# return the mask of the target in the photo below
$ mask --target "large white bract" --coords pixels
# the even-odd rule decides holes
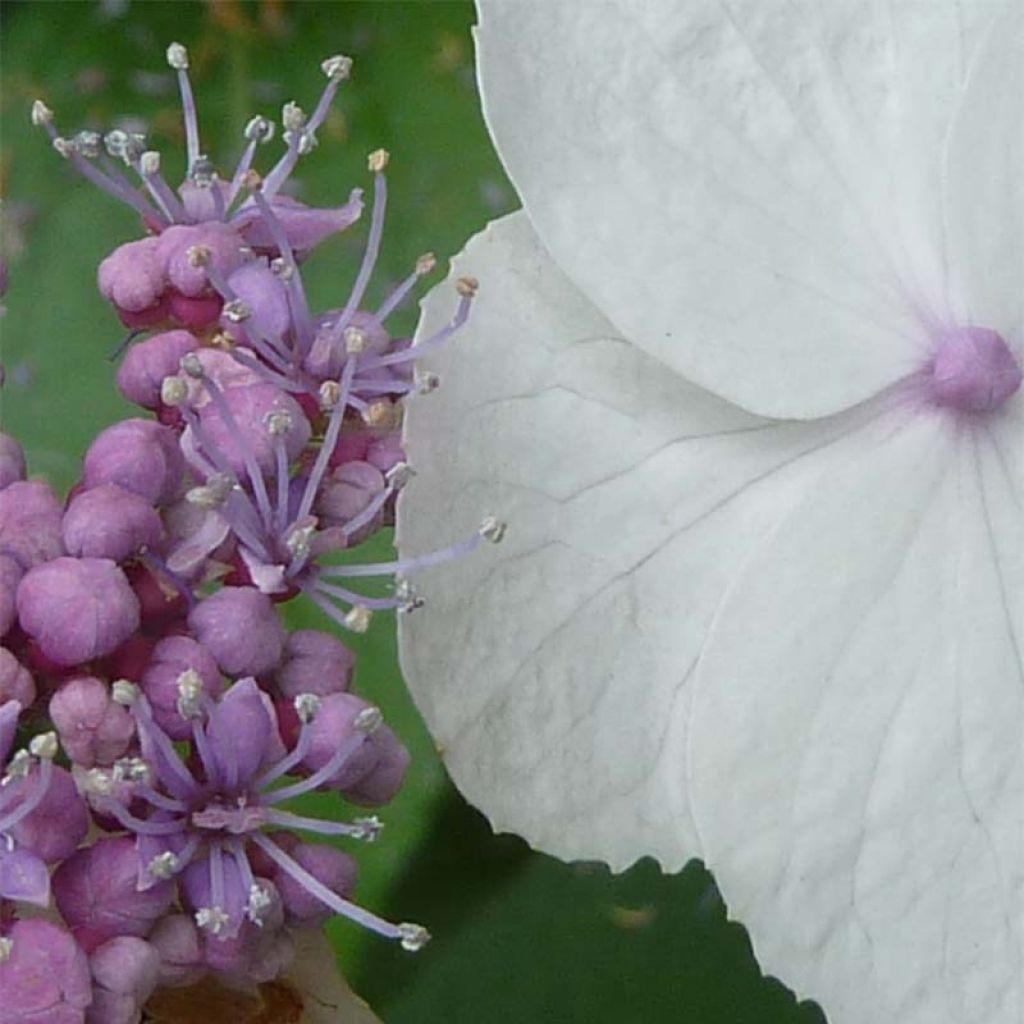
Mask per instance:
[[[732,915],[748,926],[763,967],[823,1005],[832,1024],[1021,1024],[1024,1010],[1024,406],[1020,390],[979,412],[937,400],[931,367],[950,333],[969,326],[997,331],[1019,364],[1024,336],[1024,4],[975,0],[641,0],[480,0],[480,75],[488,124],[525,207],[473,239],[453,271],[481,279],[479,302],[458,346],[433,360],[442,386],[411,405],[406,442],[417,475],[401,499],[399,544],[412,555],[496,512],[510,524],[502,547],[423,574],[424,608],[402,620],[402,659],[409,683],[460,788],[502,828],[562,857],[603,858],[618,869],[649,853],[671,871],[698,855],[714,870]],[[426,301],[422,333],[436,331],[448,309],[445,290]]]

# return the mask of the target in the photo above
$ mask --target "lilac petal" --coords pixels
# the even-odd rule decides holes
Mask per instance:
[[[214,895],[214,859],[216,855],[211,848],[210,855],[195,859],[185,868],[180,877],[180,887],[185,901],[193,911],[216,907],[228,914],[229,922],[219,936],[225,938],[236,936],[244,921],[249,899],[249,893],[238,866],[232,857],[220,852],[221,894]]]
[[[6,843],[0,841],[0,899],[25,902],[44,907],[48,905],[50,893],[49,874],[45,863],[29,849],[20,846],[8,851]]]
[[[275,196],[271,201],[272,210],[283,229],[289,243],[296,255],[301,256],[332,235],[343,230],[359,219],[363,208],[362,193],[361,189],[353,189],[347,203],[337,208],[319,208],[309,207],[287,196]],[[247,243],[257,249],[276,249],[270,230],[254,208],[247,205],[240,214],[247,222],[242,232]]]
[[[211,712],[206,731],[228,789],[245,786],[265,761],[275,724],[254,680],[249,678],[237,683],[230,689]]]

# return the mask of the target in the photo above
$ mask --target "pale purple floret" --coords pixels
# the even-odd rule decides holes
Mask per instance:
[[[331,634],[313,630],[296,630],[289,634],[284,649],[282,660],[275,673],[275,681],[282,694],[290,700],[304,693],[309,693],[322,697],[347,690],[351,683],[356,659],[354,654]]]
[[[63,516],[62,535],[65,549],[70,556],[104,558],[120,563],[159,543],[164,531],[160,517],[146,498],[115,484],[103,484],[76,493]]]
[[[161,388],[164,378],[177,372],[181,359],[200,344],[198,339],[187,330],[173,330],[154,335],[129,347],[117,373],[117,387],[128,400],[146,409],[157,410],[162,406]]]
[[[157,986],[160,975],[160,953],[149,942],[134,936],[120,936],[109,940],[95,949],[88,959],[94,985],[93,998],[87,1013],[86,1024],[138,1024],[143,1006]]]
[[[252,587],[224,587],[195,605],[189,616],[189,627],[196,640],[206,649],[225,673],[231,675],[261,675],[272,671],[280,660],[286,635],[282,622],[269,598]]]
[[[58,665],[67,666],[82,664],[111,653],[138,630],[140,619],[139,603],[125,575],[113,561],[106,559],[60,557],[34,567],[22,578],[17,591],[17,608],[20,626],[38,645],[43,654]]]
[[[182,900],[193,911],[197,924],[212,936],[229,940],[240,936],[246,922],[259,924],[275,907],[276,889],[253,865],[286,873],[332,910],[410,948],[418,948],[427,937],[416,925],[392,925],[346,900],[276,843],[270,833],[285,828],[363,839],[374,838],[380,825],[375,819],[357,820],[350,824],[302,817],[283,810],[280,805],[337,777],[353,758],[359,758],[381,721],[378,709],[364,706],[321,769],[300,780],[279,787],[282,777],[300,767],[313,739],[312,728],[322,701],[307,694],[294,701],[302,724],[293,750],[284,750],[274,707],[251,678],[235,684],[215,703],[194,683],[181,686],[181,711],[191,719],[195,765],[187,765],[154,720],[147,700],[135,687],[119,684],[136,720],[148,781],[135,790],[135,795],[150,805],[146,812],[134,812],[112,799],[103,808],[136,836],[140,886],[147,887],[178,876]]]
[[[938,349],[930,368],[929,389],[934,402],[968,413],[984,413],[994,411],[1021,387],[1022,369],[1005,339],[994,330],[977,327],[962,327],[943,334],[938,340]]]
[[[36,688],[32,675],[9,650],[0,646],[0,706],[9,701],[16,701],[24,708],[30,707],[36,699]],[[2,750],[0,750],[0,761],[2,761]],[[0,588],[4,583],[0,578]]]
[[[0,491],[11,484],[25,479],[26,467],[24,455],[21,445],[12,437],[6,433],[0,432]]]
[[[108,765],[126,752],[134,734],[134,722],[124,707],[112,701],[108,685],[95,677],[82,676],[65,681],[50,699],[48,708],[50,718],[57,729],[62,746],[69,758],[77,764],[87,768],[96,765]]]
[[[199,642],[189,636],[171,636],[161,639],[154,648],[141,679],[141,684],[157,724],[175,741],[187,739],[191,734],[191,721],[182,716],[178,708],[181,685],[190,680],[201,686],[206,694],[215,699],[220,696],[223,684],[216,660]]]
[[[88,489],[110,482],[141,496],[155,507],[171,503],[181,492],[185,468],[185,462],[175,433],[161,424],[142,419],[128,419],[119,422],[101,432],[85,454],[82,484]]]
[[[160,919],[149,934],[148,941],[158,950],[160,957],[160,970],[159,981],[162,986],[179,987],[190,985],[201,979],[206,972],[203,958],[202,937],[191,916],[183,914],[171,914]]]
[[[87,1007],[92,997],[92,987],[88,961],[85,953],[67,930],[49,921],[38,919],[17,920],[0,938],[0,992],[3,996],[0,1006],[0,1021],[4,1024],[83,1024]]]
[[[40,481],[31,480],[13,483],[0,491],[0,552],[16,559],[24,569],[64,554],[61,532],[63,507],[49,485]]]

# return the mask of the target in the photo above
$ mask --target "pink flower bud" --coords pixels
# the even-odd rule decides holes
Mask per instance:
[[[92,488],[104,483],[113,483],[142,496],[154,505],[165,505],[180,493],[185,466],[175,433],[163,425],[144,419],[128,419],[115,424],[102,432],[91,445],[85,457],[83,480],[85,487]]]
[[[200,935],[192,917],[184,914],[175,914],[161,918],[148,936],[148,941],[158,952],[160,957],[159,982],[160,986],[175,987],[193,984],[206,973]]]
[[[6,1024],[83,1024],[85,1010],[92,998],[92,987],[87,957],[70,933],[56,924],[42,919],[24,919],[15,922],[6,936],[11,943],[7,958],[0,960],[0,1019]]]
[[[242,240],[232,225],[216,221],[209,221],[204,223],[191,225],[173,225],[159,234],[155,249],[156,257],[162,264],[168,285],[187,298],[196,298],[212,291],[204,265],[194,259],[196,248],[206,249],[208,263],[226,278],[242,263]]]
[[[118,562],[127,560],[144,548],[156,545],[163,532],[162,520],[146,499],[115,484],[103,484],[80,492],[72,499],[64,515],[62,527],[64,546],[69,554],[81,557],[106,558]]]
[[[223,672],[233,676],[261,675],[271,671],[281,659],[285,638],[285,630],[270,599],[253,587],[224,587],[197,604],[188,617],[189,628],[198,642],[212,654]]]
[[[69,856],[84,838],[88,829],[88,814],[70,773],[57,766],[53,766],[50,782],[42,799],[29,814],[10,829],[10,834],[16,842],[28,848],[46,863],[53,864]],[[14,781],[11,785],[28,793],[33,791],[41,768],[36,764],[25,777]]]
[[[353,461],[337,466],[324,481],[314,506],[314,511],[320,518],[321,525],[326,527],[343,526],[361,513],[386,486],[386,481],[380,470],[366,461]],[[351,535],[350,543],[359,543],[379,528],[381,520],[379,514]]]
[[[10,651],[0,646],[0,706],[11,700],[17,701],[24,709],[33,705],[36,695],[36,689],[32,676]]]
[[[406,461],[406,456],[402,445],[400,432],[394,432],[374,441],[368,446],[366,454],[366,461],[373,465],[381,472],[385,474],[397,464]]]
[[[0,490],[0,549],[16,557],[27,567],[59,556],[64,553],[61,535],[62,506],[48,485],[40,481],[18,481]]]
[[[183,674],[190,672],[198,676],[207,695],[216,699],[224,688],[215,658],[193,638],[185,636],[171,636],[161,640],[153,650],[150,662],[142,675],[141,683],[152,708],[157,723],[175,740],[183,740],[191,737],[191,723],[180,715],[178,708],[180,692],[179,683]]]
[[[320,696],[347,690],[350,684],[356,660],[355,655],[336,638],[326,633],[313,630],[297,630],[289,635],[285,644],[283,661],[275,677],[281,692],[290,699],[302,693],[310,693]]]
[[[84,663],[111,653],[134,633],[139,625],[139,604],[125,576],[115,563],[106,559],[60,557],[32,568],[22,579],[17,592],[17,606],[19,621],[25,632],[36,641],[43,654],[58,665],[68,666]]]
[[[290,856],[303,868],[334,892],[346,898],[350,898],[354,891],[358,870],[356,862],[352,857],[335,848],[322,844],[308,844],[294,841],[285,848]],[[273,880],[279,892],[290,923],[323,922],[331,916],[331,910],[304,886],[284,870],[277,870],[273,876]]]
[[[98,271],[98,285],[100,293],[117,308],[119,315],[145,315],[158,306],[165,286],[165,277],[163,263],[158,252],[159,238],[154,236],[123,244],[117,248],[101,262]]]
[[[26,467],[24,455],[21,445],[10,435],[0,432],[0,491],[13,483],[25,479]]]
[[[64,683],[49,701],[49,714],[59,733],[62,746],[71,760],[85,767],[90,767],[96,764],[109,765],[126,751],[134,733],[133,720],[125,708],[112,700],[107,685],[94,677],[78,677]]]
[[[147,409],[156,410],[162,406],[161,387],[164,378],[178,373],[181,357],[199,346],[199,341],[190,332],[183,330],[173,330],[154,335],[143,341],[133,344],[128,350],[117,374],[117,385],[122,394],[130,401]]]
[[[271,207],[293,251],[299,259],[327,238],[351,225],[359,218],[363,207],[361,190],[355,188],[346,204],[335,208],[311,208],[289,196],[277,194],[270,201]],[[258,250],[277,252],[277,246],[262,216],[254,216],[243,230],[246,243]]]
[[[386,330],[368,312],[360,311],[355,312],[346,328],[340,334],[333,329],[339,318],[340,312],[334,311],[319,318],[315,338],[304,364],[307,370],[319,379],[336,378],[347,360],[352,336],[349,330],[361,332],[361,353],[380,356],[388,349],[390,337]]]
[[[146,936],[156,920],[170,907],[174,894],[174,882],[158,881],[141,892],[137,887],[139,865],[134,840],[126,836],[100,839],[92,845],[78,850],[58,867],[51,880],[57,906],[65,920],[88,948],[93,949],[107,939],[122,935]]]
[[[280,277],[272,272],[265,261],[255,261],[244,265],[234,272],[228,281],[231,288],[248,309],[250,316],[237,322],[222,314],[220,324],[243,344],[249,344],[247,324],[252,323],[259,334],[275,339],[282,338],[291,326],[291,316],[286,289]]]
[[[94,983],[93,1001],[88,1010],[86,1020],[87,1024],[137,1024],[143,1006],[155,989],[160,976],[160,953],[148,942],[135,936],[121,936],[109,940],[94,950],[88,960]]]

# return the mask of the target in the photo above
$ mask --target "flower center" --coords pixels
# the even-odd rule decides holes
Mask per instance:
[[[1018,390],[1022,381],[1022,371],[1017,359],[1004,338],[996,331],[986,328],[969,326],[954,329],[939,338],[939,348],[930,366],[929,388],[935,403],[965,412],[982,413],[994,411]]]
[[[191,815],[191,823],[196,828],[212,831],[224,831],[237,835],[243,835],[260,829],[267,821],[265,809],[258,805],[249,804],[240,798],[236,803],[211,802],[200,810],[194,811]]]

